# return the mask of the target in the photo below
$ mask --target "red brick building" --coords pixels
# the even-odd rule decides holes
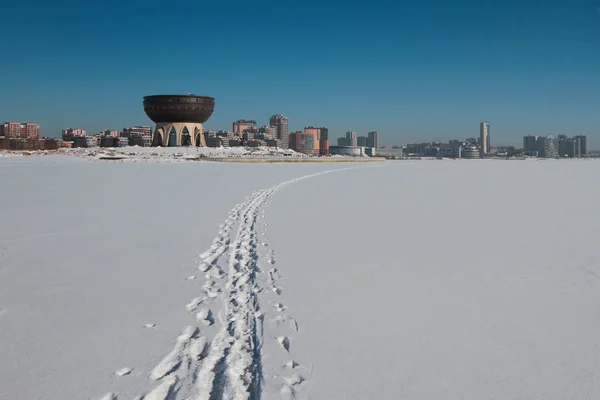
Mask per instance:
[[[24,123],[20,123],[8,121],[0,125],[0,136],[4,136],[5,138],[12,139],[20,138],[21,139],[35,139],[39,138],[40,130],[39,125],[32,123],[26,122]]]

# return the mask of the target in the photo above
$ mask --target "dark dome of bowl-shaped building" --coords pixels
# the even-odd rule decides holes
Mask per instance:
[[[143,100],[144,110],[147,115],[156,125],[152,142],[153,146],[171,147],[180,146],[206,146],[206,142],[202,124],[208,120],[213,113],[215,101],[213,97],[189,95],[159,95],[145,96]]]

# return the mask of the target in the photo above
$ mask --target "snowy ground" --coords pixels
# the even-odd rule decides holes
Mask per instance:
[[[24,153],[38,155],[59,154],[84,158],[92,161],[109,162],[138,162],[149,163],[172,162],[184,162],[201,158],[308,158],[308,155],[291,150],[272,147],[260,147],[256,148],[244,147],[221,147],[217,148],[203,147],[150,147],[128,146],[127,147],[109,148],[94,147],[90,148],[82,148],[62,149],[50,151],[29,151]],[[0,157],[23,156],[24,151],[8,151],[0,150]]]
[[[0,399],[99,399],[111,392],[123,400],[145,395],[145,399],[398,399],[593,399],[600,398],[600,194],[596,184],[599,161],[392,161],[375,165],[178,163],[170,164],[94,163],[73,156],[1,157],[0,163],[0,350]]]

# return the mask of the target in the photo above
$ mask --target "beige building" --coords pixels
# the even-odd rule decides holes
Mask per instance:
[[[490,152],[491,147],[490,142],[490,123],[485,121],[484,121],[480,123],[480,152],[482,155],[491,153]]]
[[[177,122],[175,123],[157,123],[157,124],[152,144],[153,146],[170,147],[185,146],[200,147],[206,147],[206,141],[203,132],[203,126],[199,123]]]

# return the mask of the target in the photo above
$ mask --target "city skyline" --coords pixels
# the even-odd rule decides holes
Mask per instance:
[[[260,116],[259,124],[266,124],[268,116],[278,112],[290,118],[290,132],[312,125],[327,126],[333,138],[349,130],[360,132],[379,131],[386,146],[414,141],[441,140],[478,135],[476,122],[486,120],[493,122],[495,144],[519,145],[523,135],[569,134],[590,136],[590,147],[598,148],[600,73],[600,16],[595,3],[556,1],[540,6],[513,1],[488,6],[470,1],[386,4],[372,1],[368,6],[348,5],[342,10],[334,3],[272,6],[240,2],[200,4],[129,1],[126,6],[90,4],[66,0],[59,10],[48,2],[8,3],[4,29],[21,33],[3,42],[6,54],[20,54],[15,62],[2,64],[3,94],[0,98],[0,120],[38,122],[44,135],[58,136],[65,127],[80,126],[91,132],[150,123],[140,108],[140,97],[155,93],[209,93],[219,99],[219,106],[206,128],[225,129],[234,121],[245,116]],[[183,37],[178,30],[151,29],[167,21],[178,21],[183,13],[197,22]],[[90,26],[136,26],[140,29],[90,29]],[[27,30],[20,29],[23,20],[35,22]],[[199,44],[200,51],[189,54],[189,47]],[[249,56],[241,60],[235,55],[244,50]],[[268,15],[270,23],[259,23]],[[155,57],[165,51],[166,57]]]
[[[269,125],[257,127],[255,120],[238,120],[233,123],[233,131],[204,131],[200,122],[211,116],[214,98],[191,95],[158,96],[158,102],[149,100],[152,96],[143,100],[148,117],[161,121],[168,120],[172,122],[157,122],[154,134],[151,126],[136,126],[124,128],[122,132],[115,130],[105,130],[97,134],[87,135],[86,130],[79,128],[63,128],[61,140],[40,137],[40,130],[37,124],[27,122],[23,123],[8,121],[0,125],[0,149],[21,151],[40,150],[55,150],[59,148],[95,147],[114,148],[131,146],[192,147],[224,147],[269,148],[290,149],[306,155],[319,156],[337,155],[382,157],[394,159],[398,157],[426,157],[463,159],[524,157],[543,158],[567,158],[598,157],[597,152],[589,148],[587,135],[566,136],[550,134],[543,136],[527,135],[523,137],[523,147],[498,145],[491,147],[490,122],[480,121],[480,138],[453,139],[447,142],[432,142],[408,143],[404,146],[380,147],[380,136],[378,131],[368,132],[367,136],[359,136],[353,131],[348,131],[345,136],[337,138],[336,145],[330,146],[328,128],[310,126],[301,131],[288,132],[288,118],[280,114],[271,116]],[[187,107],[183,110],[174,111],[172,107],[164,105],[183,102],[194,105],[208,101],[200,107]],[[193,111],[197,123],[178,122],[185,114]],[[283,139],[286,135],[289,139],[284,146]],[[188,127],[194,130],[193,137]],[[378,149],[384,149],[380,155]],[[165,135],[169,132],[167,141]]]
[[[281,141],[282,132],[280,127],[269,125],[276,122],[279,117],[285,121],[285,134],[289,137],[294,133],[307,133],[307,130],[315,129],[325,132],[324,140],[329,144],[329,128],[324,127],[316,128],[311,125],[299,130],[290,130],[287,125],[288,118],[281,114],[270,116],[269,123],[259,126],[255,120],[246,120],[242,119],[232,122],[233,129],[215,129],[207,128],[205,132],[212,133],[227,132],[231,135],[241,135],[246,132],[263,132]],[[85,129],[80,127],[74,128],[70,127],[61,130],[61,135],[50,135],[40,134],[40,128],[38,124],[31,122],[18,122],[6,120],[4,124],[4,131],[9,132],[9,125],[23,130],[25,126],[36,126],[36,136],[42,138],[54,138],[59,139],[66,136],[95,136],[99,137],[106,136],[128,136],[133,133],[139,136],[139,131],[143,131],[148,136],[153,136],[153,126],[137,125],[130,127],[124,127],[120,130],[108,129],[102,129],[96,132],[89,132]],[[382,145],[378,131],[371,131],[362,136],[354,131],[348,131],[336,139],[338,146],[382,148],[397,148],[426,143],[443,143],[460,141],[460,138],[444,139],[436,138],[432,140],[416,140],[390,145]],[[481,154],[488,154],[492,149],[509,147],[526,149],[528,146],[522,141],[518,144],[492,143],[490,133],[490,122],[482,121],[479,125],[478,143],[486,143],[486,150],[480,149]],[[542,135],[526,135],[522,137],[538,137],[542,138],[547,136],[568,137],[566,133],[546,133]],[[574,138],[583,137],[587,138],[585,148],[596,151],[593,147],[588,146],[589,136],[573,134]],[[274,130],[270,134],[269,130]]]

